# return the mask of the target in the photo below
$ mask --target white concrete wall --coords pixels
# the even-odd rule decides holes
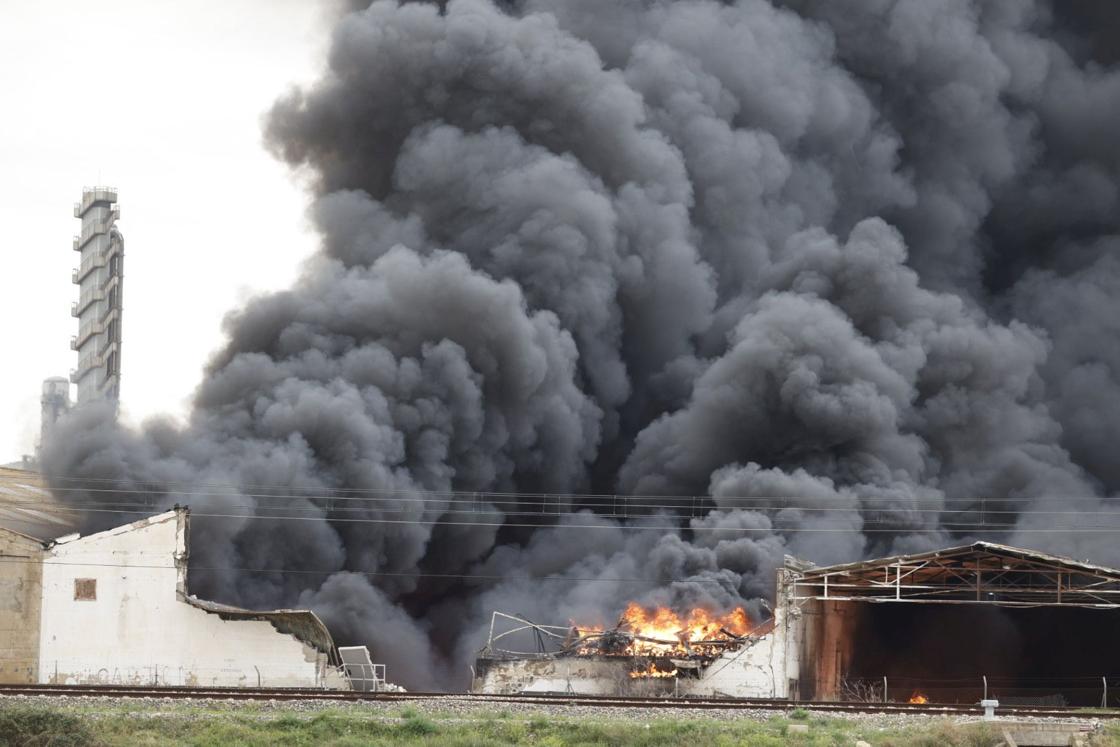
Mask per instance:
[[[44,554],[39,674],[40,682],[234,686],[318,686],[325,672],[326,656],[292,636],[280,633],[267,621],[230,621],[187,604],[176,594],[186,573],[175,560],[185,549],[185,522],[173,511],[147,520],[139,526],[131,525],[57,544]],[[79,577],[96,579],[96,601],[75,601],[75,582]]]
[[[690,683],[686,693],[695,696],[723,696],[745,698],[790,698],[789,685],[790,677],[797,679],[797,647],[790,645],[791,630],[787,623],[787,611],[780,605],[776,610],[773,630],[754,642],[734,651],[730,651],[719,657],[703,670],[699,679]],[[685,692],[685,684],[682,680],[681,691]]]
[[[673,678],[632,678],[628,675],[631,668],[630,660],[624,657],[609,659],[585,657],[561,657],[549,659],[520,659],[488,662],[476,661],[476,674],[472,687],[473,692],[493,694],[542,693],[565,693],[581,695],[651,695],[672,693],[674,686]]]

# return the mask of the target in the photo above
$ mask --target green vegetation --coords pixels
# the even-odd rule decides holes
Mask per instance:
[[[49,745],[53,747],[78,747],[92,743],[92,738],[83,720],[72,714],[54,710],[27,708],[0,708],[0,745],[9,745],[21,747],[35,747]]]
[[[764,747],[784,745],[851,746],[860,738],[878,747],[938,746],[985,747],[999,741],[981,725],[956,725],[946,721],[908,730],[877,731],[864,722],[825,718],[800,709],[787,718],[721,720],[702,713],[684,718],[611,718],[580,716],[578,711],[559,717],[529,710],[489,712],[477,710],[434,712],[416,707],[353,706],[340,709],[298,711],[273,705],[248,703],[203,705],[183,702],[69,704],[55,708],[0,704],[0,747],[70,747],[132,745],[188,745],[226,747],[237,745],[404,745],[480,747],[527,744],[543,747],[566,747],[570,745],[746,745]],[[789,729],[792,724],[809,727],[807,734]]]

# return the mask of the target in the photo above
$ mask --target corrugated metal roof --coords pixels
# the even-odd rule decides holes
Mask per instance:
[[[44,480],[37,472],[9,467],[0,467],[0,527],[21,533],[41,541],[48,540],[73,532],[76,528],[73,511],[60,505],[51,494]]]

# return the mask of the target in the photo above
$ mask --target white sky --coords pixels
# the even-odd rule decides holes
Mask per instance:
[[[315,243],[304,216],[306,197],[284,167],[265,152],[261,144],[261,115],[290,84],[311,80],[322,63],[329,37],[329,3],[324,0],[66,0],[60,2],[0,1],[0,309],[4,342],[0,343],[0,464],[32,451],[38,436],[40,385],[45,376],[67,375],[77,361],[68,344],[78,325],[68,312],[78,290],[69,280],[78,256],[70,244],[81,223],[71,213],[83,186],[104,185],[118,187],[125,258],[121,415],[131,423],[160,412],[182,417],[208,355],[221,344],[221,317],[251,294],[288,285]]]

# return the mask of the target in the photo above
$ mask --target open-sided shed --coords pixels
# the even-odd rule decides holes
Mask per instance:
[[[1082,704],[1101,704],[1109,678],[1120,674],[1120,647],[1115,643],[1120,624],[1120,570],[1039,552],[988,542],[978,542],[930,552],[823,567],[787,564],[779,594],[799,639],[799,673],[795,697],[820,700],[860,697],[905,698],[916,692],[941,700],[975,700],[985,693],[1010,699],[1063,701]]]

